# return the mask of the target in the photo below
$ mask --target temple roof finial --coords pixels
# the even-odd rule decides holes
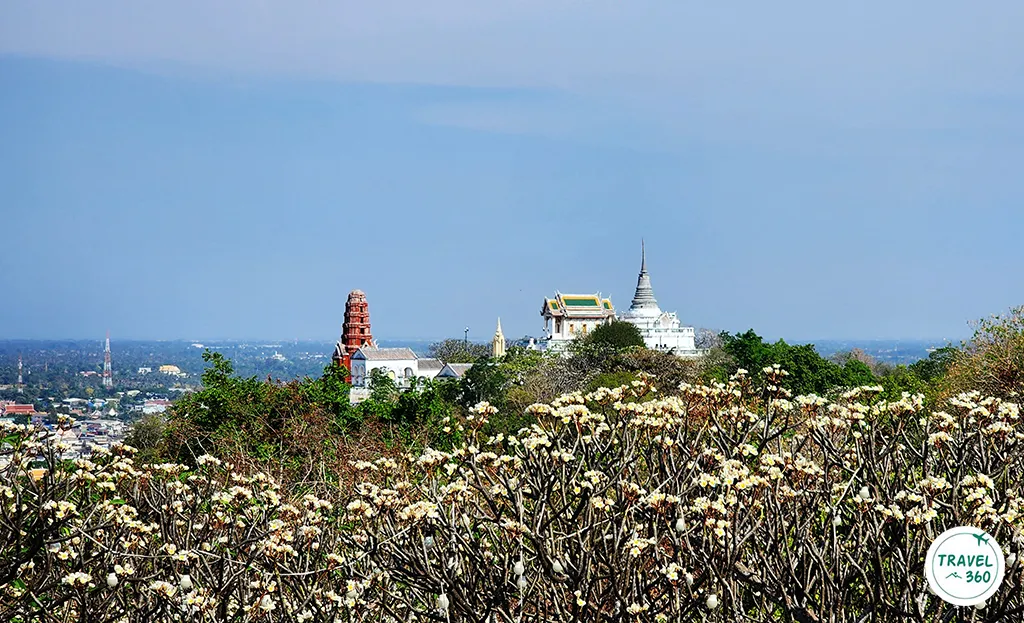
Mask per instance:
[[[642,248],[642,259],[641,272],[646,272],[646,264],[645,245],[643,237],[641,242]]]

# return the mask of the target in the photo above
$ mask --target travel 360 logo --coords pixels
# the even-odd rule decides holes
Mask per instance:
[[[955,605],[970,606],[981,604],[996,592],[1003,580],[1005,565],[1001,548],[992,536],[978,528],[963,526],[945,531],[933,542],[927,553],[925,568],[927,581],[936,595],[945,601]]]

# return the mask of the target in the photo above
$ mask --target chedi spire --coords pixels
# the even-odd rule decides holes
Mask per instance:
[[[649,275],[646,266],[645,243],[642,239],[642,261],[636,291],[631,303],[630,310],[633,311],[643,309],[658,309],[658,305],[653,292]]]

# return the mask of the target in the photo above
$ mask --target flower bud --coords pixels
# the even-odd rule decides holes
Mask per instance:
[[[520,575],[517,580],[517,587],[521,590],[525,589],[527,585],[527,581],[524,576]]]
[[[685,529],[685,521],[683,517],[677,519],[675,526],[675,531],[682,533]]]
[[[706,605],[708,609],[716,609],[719,605],[719,600],[716,594],[712,594],[708,596],[706,601]]]
[[[180,588],[184,591],[189,591],[193,588],[193,584],[189,574],[184,574],[179,577],[179,584]]]
[[[424,546],[428,549],[432,548],[434,545],[435,541],[433,537],[428,535],[429,536],[425,536],[423,540]]]
[[[695,579],[693,575],[689,573],[685,573],[685,580],[688,588],[692,588],[692,587],[694,583]]]
[[[564,569],[562,565],[557,559],[552,562],[552,569],[554,573],[559,574],[563,573]]]
[[[525,565],[521,559],[516,562],[513,568],[514,574],[520,576],[524,574],[525,570]]]
[[[860,489],[859,493],[859,497],[864,500],[868,500],[871,496],[869,488],[865,485]]]
[[[119,582],[117,574],[113,572],[108,574],[106,581],[108,587],[112,588],[116,586]]]
[[[442,611],[446,611],[449,607],[449,600],[446,594],[442,592],[438,597],[437,601],[437,605],[438,609]]]
[[[838,527],[842,526],[843,522],[841,516],[837,515],[833,518],[832,524],[833,522],[833,526]]]
[[[987,607],[987,603],[986,601],[982,601],[974,606],[977,610],[983,610]]]

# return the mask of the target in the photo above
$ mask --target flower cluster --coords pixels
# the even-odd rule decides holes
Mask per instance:
[[[1001,597],[987,604],[987,617],[1024,608],[1017,553],[1024,548],[1024,496],[1018,475],[1024,471],[1024,430],[1018,405],[968,392],[933,410],[918,395],[883,401],[878,387],[863,387],[832,397],[790,395],[784,388],[786,371],[771,366],[759,388],[742,372],[722,384],[681,386],[675,396],[662,395],[646,376],[624,387],[571,394],[526,409],[537,423],[514,433],[488,437],[482,432],[496,408],[484,402],[448,424],[466,433],[456,447],[352,463],[361,481],[347,488],[320,482],[284,488],[269,474],[244,472],[213,456],[200,456],[193,465],[137,463],[126,445],[76,461],[62,461],[58,449],[30,427],[2,424],[0,460],[0,573],[0,620],[49,620],[148,621],[403,621],[412,620],[649,621],[762,620],[766,619],[855,621],[863,618],[941,620],[944,606],[926,593],[919,568],[934,535],[953,525],[978,525],[996,536],[1012,562]],[[876,590],[865,590],[867,568]]]

